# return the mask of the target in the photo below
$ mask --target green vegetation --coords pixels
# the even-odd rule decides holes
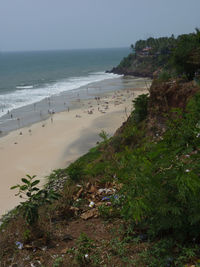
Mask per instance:
[[[148,94],[143,94],[139,96],[134,100],[133,99],[134,107],[134,114],[133,116],[136,123],[138,123],[144,120],[147,116],[148,99]]]
[[[107,143],[109,138],[107,137],[109,137],[107,133],[103,130],[102,130],[99,135],[103,140],[105,144],[106,143]]]
[[[172,66],[174,66],[177,72],[177,74],[184,74],[187,76],[188,80],[192,80],[195,76],[195,74],[198,70],[200,67],[200,31],[196,28],[196,33],[190,34],[186,34],[182,35],[177,38],[177,43],[172,55],[171,59],[172,63]]]
[[[22,185],[16,185],[10,188],[13,189],[17,189],[19,190],[17,194],[16,195],[25,200],[16,208],[23,212],[22,213],[25,220],[28,225],[34,225],[37,223],[38,217],[38,213],[39,207],[45,204],[49,204],[53,201],[58,199],[59,195],[59,194],[53,191],[52,190],[48,191],[44,189],[40,189],[36,187],[40,182],[40,180],[34,180],[36,176],[35,175],[33,176],[27,175],[27,177],[21,179],[23,183]]]

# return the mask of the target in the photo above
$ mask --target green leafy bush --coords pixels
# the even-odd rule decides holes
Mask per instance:
[[[158,79],[160,82],[166,82],[170,80],[171,76],[171,74],[167,71],[162,71],[159,76]]]
[[[104,143],[107,143],[109,139],[109,135],[103,130],[99,133],[99,137],[101,137],[102,138]]]
[[[148,94],[143,94],[139,96],[134,100],[133,99],[134,109],[133,116],[135,121],[138,123],[142,121],[146,118],[147,114],[148,100]]]
[[[19,204],[18,209],[22,211],[23,216],[26,221],[28,225],[32,225],[36,223],[38,219],[39,213],[39,207],[40,207],[45,204],[49,204],[58,199],[60,195],[52,190],[48,191],[44,189],[40,189],[36,187],[40,182],[40,180],[35,180],[36,176],[34,175],[35,176],[26,175],[26,178],[23,178],[20,180],[24,183],[21,185],[18,184],[10,188],[13,189],[18,189],[18,193],[16,195],[25,200]]]
[[[195,73],[199,70],[200,66],[200,33],[199,29],[196,29],[196,33],[186,34],[180,35],[177,39],[177,43],[175,48],[171,57],[171,62],[172,66],[176,69],[178,75],[183,74],[187,76],[188,80],[193,80],[194,76],[195,78]]]

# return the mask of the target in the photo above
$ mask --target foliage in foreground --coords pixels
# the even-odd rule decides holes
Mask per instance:
[[[28,225],[32,225],[36,223],[37,223],[38,217],[39,215],[38,210],[39,212],[39,207],[46,204],[50,204],[55,200],[59,199],[59,194],[51,190],[48,191],[44,189],[40,189],[36,187],[40,182],[40,180],[35,180],[36,176],[35,175],[33,176],[27,175],[27,177],[20,180],[24,183],[21,185],[18,184],[10,188],[13,189],[18,189],[18,193],[16,195],[25,200],[17,207],[20,211],[21,211],[25,220]]]

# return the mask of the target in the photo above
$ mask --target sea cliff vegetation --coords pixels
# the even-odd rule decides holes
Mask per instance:
[[[196,71],[198,71],[200,67],[199,63],[200,61],[200,50],[199,46],[200,40],[200,32],[197,27],[195,33],[185,34],[179,35],[176,39],[173,34],[171,37],[167,37],[153,38],[151,37],[146,40],[141,40],[137,41],[134,45],[132,43],[131,48],[132,52],[120,62],[120,64],[111,71],[115,73],[122,74],[146,77],[153,77],[154,74],[157,75],[162,73],[161,77],[163,78],[176,77],[185,75],[190,81],[194,78]]]
[[[65,169],[55,170],[48,178],[47,186],[41,190],[35,186],[39,183],[34,181],[35,177],[28,176],[21,181],[25,184],[15,186],[26,194],[28,200],[4,217],[0,230],[0,266],[200,266],[200,175],[199,171],[200,161],[200,90],[199,81],[200,59],[200,33],[197,28],[196,33],[167,38],[150,39],[136,42],[133,52],[116,68],[123,73],[134,73],[137,67],[138,75],[154,74],[154,78],[148,94],[141,95],[133,101],[133,111],[126,121],[110,139],[105,132],[99,133],[103,141]],[[27,206],[31,215],[32,221],[27,218]],[[150,66],[147,74],[146,65]]]

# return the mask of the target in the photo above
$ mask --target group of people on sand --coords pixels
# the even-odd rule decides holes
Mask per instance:
[[[109,105],[111,102],[103,98],[102,100],[100,97],[101,96],[95,96],[94,99],[96,102],[98,106],[98,111],[102,113],[106,113],[106,110],[109,109]],[[114,101],[114,105],[119,105],[121,102],[124,95],[120,92],[116,91],[118,92],[114,92],[112,98]],[[47,98],[47,103],[49,108],[47,111],[50,116],[50,120],[52,124],[53,122],[53,115],[55,114],[55,110],[50,108],[51,104],[51,102],[50,98]],[[92,114],[94,114],[94,108],[91,101],[89,101],[88,104],[88,108],[86,112],[91,115]],[[16,118],[18,124],[18,128],[20,128],[21,124],[21,122],[20,118]],[[67,108],[66,103],[67,102],[63,102],[64,104],[65,109],[69,112],[70,110],[69,105]],[[8,110],[7,115],[8,113],[11,119],[13,119],[14,118],[12,113]],[[34,103],[33,106],[35,112],[37,108],[37,103]],[[79,94],[77,94],[77,101],[80,102]],[[40,118],[42,121],[42,111],[40,111]],[[76,115],[76,118],[81,118],[81,116],[80,115]],[[127,108],[125,108],[125,113],[127,117]],[[129,94],[129,90],[127,90],[127,94]],[[82,105],[84,106],[85,104],[83,103]],[[19,133],[22,135],[22,132]]]

